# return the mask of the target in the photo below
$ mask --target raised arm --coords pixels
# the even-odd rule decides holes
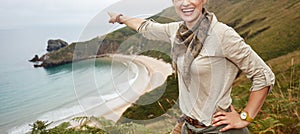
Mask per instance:
[[[158,40],[163,41],[170,42],[170,37],[175,34],[179,26],[179,22],[175,22],[162,24],[151,20],[147,20],[142,18],[134,18],[123,15],[118,13],[108,12],[109,17],[110,15],[109,23],[115,23],[124,24],[140,33],[145,37],[148,39],[153,40]]]
[[[146,20],[142,18],[133,18],[126,16],[123,15],[119,13],[109,12],[108,13],[109,17],[110,15],[109,23],[113,23],[113,24],[117,22],[117,23],[124,24],[133,29],[137,31],[139,26],[142,25],[140,24]]]

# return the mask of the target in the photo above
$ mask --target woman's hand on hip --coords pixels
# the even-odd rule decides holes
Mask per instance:
[[[230,129],[236,129],[243,128],[249,125],[251,123],[240,118],[240,114],[236,111],[232,105],[230,106],[231,112],[220,111],[215,113],[213,116],[213,118],[212,125],[214,126],[227,125],[219,131],[223,132],[226,131]]]

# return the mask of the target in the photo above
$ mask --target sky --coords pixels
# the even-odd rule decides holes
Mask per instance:
[[[118,0],[85,0],[87,1],[79,0],[1,0],[0,3],[0,30],[5,29],[13,29],[33,27],[61,26],[78,26],[82,28],[86,27],[89,23],[92,20],[99,14],[103,12],[107,12],[108,9],[112,7],[120,7],[112,9],[118,10],[123,13],[130,15],[145,14],[154,14],[171,5],[171,0]],[[108,18],[100,18],[99,22],[103,21],[107,22]]]

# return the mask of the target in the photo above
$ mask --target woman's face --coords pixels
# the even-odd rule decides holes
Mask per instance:
[[[180,16],[182,20],[186,22],[187,25],[193,26],[197,21],[200,17],[202,13],[203,4],[207,3],[206,2],[206,0],[173,0],[174,5],[175,7],[176,13]]]

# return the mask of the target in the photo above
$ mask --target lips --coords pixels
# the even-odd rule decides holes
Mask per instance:
[[[194,11],[196,9],[192,8],[184,8],[186,9],[182,9],[182,12],[186,15],[191,15]]]

